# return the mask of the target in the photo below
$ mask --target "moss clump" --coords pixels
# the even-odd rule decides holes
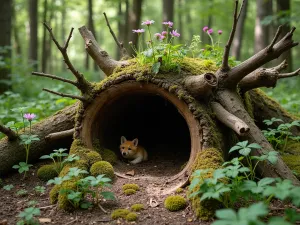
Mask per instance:
[[[197,170],[198,169],[206,169],[210,168],[212,169],[211,173],[207,173],[207,178],[211,177],[215,169],[221,168],[221,167],[223,163],[223,159],[221,153],[215,148],[210,148],[202,151],[197,155],[195,162],[193,166],[193,171]],[[208,220],[214,216],[215,212],[219,207],[220,209],[220,203],[215,200],[205,200],[200,202],[200,197],[198,196],[194,196],[196,197],[191,198],[191,204],[196,216],[203,220]],[[199,189],[200,183],[199,186],[195,187],[196,188],[188,193],[189,194],[194,192],[192,191],[196,191]],[[196,177],[191,176],[190,180],[191,180]]]
[[[126,216],[131,212],[127,209],[118,209],[114,210],[111,214],[111,218],[115,220],[116,219],[121,218],[126,219]]]
[[[100,150],[100,154],[101,154],[103,160],[108,162],[112,164],[112,165],[116,163],[117,161],[117,156],[112,150],[106,149],[102,149],[104,150]]]
[[[37,174],[38,178],[43,181],[47,181],[54,178],[58,176],[57,167],[55,164],[50,164],[48,165],[44,165],[38,169]]]
[[[87,156],[89,165],[92,165],[97,162],[102,160],[102,159],[101,155],[97,152],[96,151],[92,151],[86,154]]]
[[[70,168],[72,168],[76,167],[80,169],[88,171],[86,170],[88,170],[88,166],[87,161],[83,160],[80,160],[66,164],[62,170],[61,171],[59,175],[61,177],[63,177],[67,175],[68,173]],[[78,178],[82,178],[84,175],[82,174],[78,176]]]
[[[136,190],[132,189],[126,189],[125,191],[124,189],[124,194],[127,195],[132,195],[136,193]]]
[[[58,197],[58,207],[66,211],[73,211],[74,209],[73,205],[70,202],[67,197],[67,192],[59,192]],[[61,185],[60,190],[71,190],[76,191],[76,180],[70,180],[63,182]]]
[[[104,161],[100,161],[93,164],[90,169],[90,172],[92,176],[97,176],[101,174],[105,174],[105,176],[110,178],[113,179],[114,177],[114,171],[113,166],[108,162]]]
[[[142,204],[135,204],[131,206],[131,210],[136,212],[140,212],[138,211],[144,210],[144,205]]]
[[[283,155],[282,158],[285,163],[286,163],[289,168],[295,172],[298,178],[300,177],[300,155]]]
[[[182,188],[177,188],[175,191],[175,193],[181,193],[185,190]]]
[[[132,183],[128,183],[130,184],[124,184],[122,187],[123,191],[127,190],[128,189],[132,189],[136,191],[140,190],[139,189],[139,185]]]
[[[128,215],[127,213],[126,220],[129,221],[136,221],[138,217],[136,213],[132,212],[131,211]]]
[[[58,199],[59,192],[61,187],[60,185],[55,185],[51,190],[49,194],[49,199],[51,204],[53,204],[57,203]]]
[[[165,199],[164,204],[165,208],[166,208],[170,211],[178,211],[185,208],[187,203],[186,204],[186,200],[181,196],[179,195],[175,195],[173,196],[169,196]]]

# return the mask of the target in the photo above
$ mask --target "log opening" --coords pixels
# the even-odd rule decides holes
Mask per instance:
[[[174,95],[155,85],[150,83],[140,83],[132,80],[110,87],[101,93],[101,97],[97,98],[86,110],[82,123],[81,138],[88,147],[92,147],[93,141],[99,140],[102,147],[109,148],[117,153],[119,161],[115,167],[118,172],[126,172],[131,169],[138,171],[142,177],[167,177],[171,180],[187,175],[191,168],[198,152],[202,149],[201,142],[202,138],[200,126],[198,120],[196,120],[186,104]],[[123,161],[119,152],[120,136],[125,136],[129,139],[139,138],[139,143],[147,149],[149,156],[148,162],[142,162],[141,164],[129,166]],[[168,171],[167,164],[169,165],[172,172]]]

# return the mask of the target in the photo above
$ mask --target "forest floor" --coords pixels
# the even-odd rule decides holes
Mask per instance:
[[[41,163],[34,165],[28,174],[26,180],[22,179],[22,175],[15,173],[9,175],[3,179],[5,185],[11,184],[15,187],[9,191],[2,188],[0,190],[0,225],[5,224],[1,222],[7,220],[7,224],[15,224],[20,219],[16,216],[27,207],[28,202],[34,200],[38,202],[36,207],[41,209],[41,214],[39,217],[41,224],[105,224],[123,224],[168,225],[196,224],[207,225],[211,222],[200,222],[196,219],[189,203],[184,210],[176,212],[170,212],[164,206],[164,201],[167,196],[175,193],[176,183],[178,181],[167,182],[168,176],[176,174],[182,165],[182,161],[159,162],[159,158],[135,166],[119,161],[115,167],[116,171],[120,174],[125,175],[127,170],[135,173],[130,179],[121,177],[116,178],[111,190],[115,195],[118,200],[112,201],[102,202],[102,206],[107,210],[106,214],[98,208],[94,208],[86,210],[78,210],[72,213],[66,212],[49,203],[49,192],[52,186],[48,186],[37,178],[36,171],[40,167]],[[138,217],[137,222],[126,222],[124,219],[112,220],[110,215],[113,210],[119,208],[125,208],[130,209],[130,206],[137,203],[143,204],[145,209],[137,213]],[[140,186],[140,190],[133,195],[127,196],[122,192],[122,185],[127,183],[135,183]],[[35,186],[42,186],[46,187],[46,192],[40,196],[33,191]],[[28,191],[28,195],[22,197],[16,195],[17,191],[24,189]],[[185,190],[180,195],[186,197]],[[47,221],[47,223],[42,223],[42,221]]]

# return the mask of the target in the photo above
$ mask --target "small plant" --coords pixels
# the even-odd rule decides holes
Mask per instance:
[[[68,156],[68,154],[64,152],[68,150],[64,148],[59,148],[61,149],[53,150],[54,152],[48,155],[44,155],[39,158],[42,159],[51,159],[54,163],[55,167],[56,165],[57,174],[59,174],[66,163],[76,161],[80,159],[79,156],[77,156],[74,154]]]
[[[11,184],[3,186],[3,189],[7,191],[9,191],[13,189],[14,187],[14,185]]]
[[[29,169],[32,165],[33,164],[28,164],[25,162],[19,162],[19,164],[17,165],[15,165],[11,168],[18,169],[18,171],[21,175],[21,173],[29,171]],[[24,174],[25,176],[25,173]]]
[[[35,200],[32,200],[27,203],[27,205],[30,206],[28,207],[35,206],[39,203]]]
[[[44,194],[46,189],[44,186],[36,186],[35,185],[34,190],[37,194]]]
[[[16,192],[16,195],[22,197],[27,196],[28,195],[28,191],[24,189],[20,189],[20,190]]]
[[[35,216],[39,216],[40,214],[40,209],[38,208],[32,207],[28,207],[30,208],[25,208],[24,211],[20,212],[18,216],[21,220],[17,222],[17,225],[35,225],[40,223],[35,219]]]

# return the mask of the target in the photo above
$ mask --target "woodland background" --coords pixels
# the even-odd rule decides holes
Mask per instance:
[[[103,12],[107,14],[109,21],[119,40],[129,49],[128,42],[137,43],[137,36],[131,30],[141,28],[141,22],[147,19],[155,20],[152,32],[161,32],[163,28],[161,22],[166,21],[174,21],[174,27],[181,35],[178,42],[188,47],[191,42],[193,35],[200,35],[203,48],[210,43],[209,37],[201,30],[205,25],[214,30],[213,36],[215,40],[220,39],[221,46],[225,45],[231,29],[234,0],[85,0],[0,0],[0,123],[4,125],[13,120],[20,120],[21,118],[18,112],[10,109],[21,107],[28,107],[27,111],[37,114],[39,120],[51,114],[55,111],[74,102],[74,100],[65,99],[42,92],[42,87],[46,86],[53,90],[66,93],[73,93],[77,91],[68,85],[31,76],[31,71],[41,71],[69,78],[73,76],[68,72],[60,54],[42,23],[47,22],[53,29],[54,34],[61,43],[65,41],[71,27],[75,28],[68,50],[69,55],[74,65],[91,81],[100,81],[104,76],[85,52],[83,41],[77,29],[83,25],[87,25],[94,34],[99,44],[112,56],[117,59],[119,51],[106,25]],[[300,28],[300,0],[248,0],[238,25],[233,47],[231,53],[238,61],[243,61],[268,45],[273,37],[279,24],[284,25],[284,33],[288,32],[292,26]],[[280,102],[285,108],[294,113],[300,115],[300,94],[299,90],[300,80],[299,76],[294,78],[280,80],[276,89],[267,89],[267,93]],[[289,72],[300,67],[300,48],[296,47],[275,61],[277,66],[285,57],[289,64]],[[300,41],[300,33],[297,29],[294,36],[294,41]],[[223,30],[222,36],[217,34],[217,30]],[[144,39],[144,43],[148,40]]]

